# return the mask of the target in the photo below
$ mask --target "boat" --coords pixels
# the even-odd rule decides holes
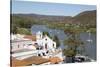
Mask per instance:
[[[90,42],[94,41],[91,39],[91,33],[89,31],[89,39],[86,41]]]
[[[87,56],[81,55],[79,54],[75,56],[75,63],[80,62],[94,62],[95,60],[91,58],[90,58]]]

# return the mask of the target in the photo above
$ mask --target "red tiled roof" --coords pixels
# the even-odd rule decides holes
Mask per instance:
[[[58,57],[53,57],[49,58],[49,60],[51,64],[55,64],[61,62],[62,60]]]
[[[29,39],[33,41],[36,41],[36,35],[25,35],[24,38]]]
[[[19,66],[26,66],[31,64],[35,64],[38,65],[44,63],[49,62],[49,60],[38,56],[33,56],[26,59],[20,60],[18,60],[12,57],[11,64],[12,67]]]

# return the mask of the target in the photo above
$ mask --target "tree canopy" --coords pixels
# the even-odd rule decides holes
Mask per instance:
[[[56,43],[56,47],[59,47],[60,45],[59,38],[55,35],[53,39]]]

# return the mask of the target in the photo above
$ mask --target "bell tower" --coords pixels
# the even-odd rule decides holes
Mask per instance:
[[[43,35],[42,36],[42,32],[38,31],[36,34],[36,39],[38,40],[42,39]]]

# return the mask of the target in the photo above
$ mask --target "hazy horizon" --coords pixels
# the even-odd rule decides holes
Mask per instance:
[[[33,14],[44,15],[59,16],[74,16],[80,13],[85,11],[89,11],[96,10],[96,5],[86,5],[72,4],[67,4],[55,3],[51,3],[37,2],[22,1],[13,1],[15,0],[12,1],[11,14]]]

